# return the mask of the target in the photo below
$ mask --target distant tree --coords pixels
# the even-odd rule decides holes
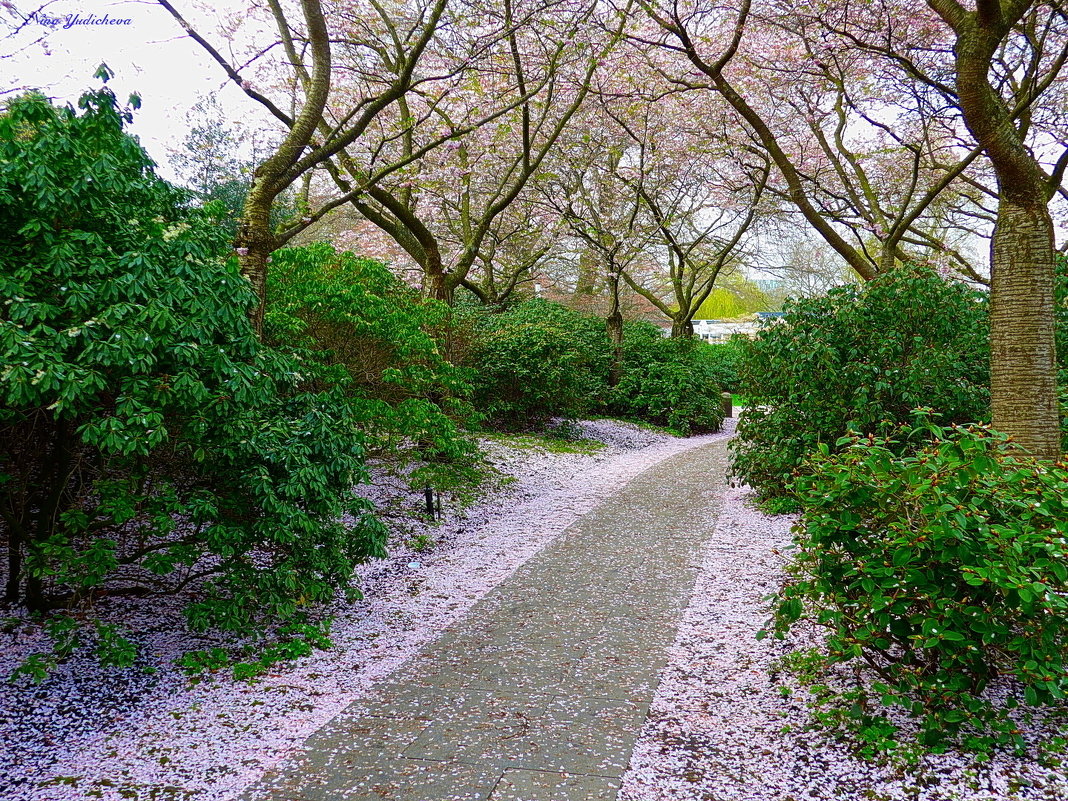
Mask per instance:
[[[255,167],[271,147],[268,134],[253,132],[240,123],[227,123],[227,112],[213,94],[196,103],[187,115],[188,132],[180,148],[171,153],[170,160],[179,176],[203,203],[218,202],[226,209],[229,218],[227,232],[232,240],[237,235],[245,203],[252,185]],[[297,215],[298,205],[296,192],[286,189],[272,204],[270,219],[272,230],[276,231]]]
[[[171,154],[171,162],[180,176],[194,191],[203,196],[209,195],[220,183],[234,179],[252,177],[245,174],[248,168],[248,162],[241,158],[240,152],[247,139],[247,134],[240,125],[227,123],[227,112],[214,95],[209,95],[196,103],[186,116],[187,132],[181,147]]]
[[[771,164],[758,153],[744,153],[738,159],[720,144],[708,119],[669,93],[654,102],[617,80],[586,114],[579,132],[563,145],[553,164],[550,178],[542,182],[543,203],[561,216],[571,237],[585,244],[585,261],[579,261],[580,279],[598,273],[603,276],[610,300],[609,330],[614,342],[622,340],[618,285],[623,283],[672,322],[672,336],[692,336],[692,320],[721,277],[735,270],[753,233]]]
[[[721,285],[715,288],[697,310],[694,319],[728,319],[767,310],[770,304],[769,298],[756,284],[739,274],[733,274],[720,281]]]

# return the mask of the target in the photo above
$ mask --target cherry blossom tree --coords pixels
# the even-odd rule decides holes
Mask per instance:
[[[624,272],[644,258],[655,237],[655,229],[641,222],[642,205],[635,192],[623,192],[619,176],[626,149],[619,136],[614,143],[608,131],[592,129],[562,153],[554,179],[541,187],[544,202],[564,223],[571,237],[579,243],[578,254],[584,292],[592,292],[595,279],[591,273],[603,279],[609,305],[605,317],[607,331],[616,355],[609,375],[610,386],[618,383],[622,355],[623,327],[620,290]]]
[[[1048,206],[1068,164],[1068,148],[1057,160],[1051,176],[1029,148],[1026,134],[1028,115],[1017,121],[1012,108],[1020,94],[1031,99],[1040,84],[1058,75],[1068,55],[1068,18],[1060,5],[1018,0],[976,0],[972,8],[953,0],[928,0],[928,4],[953,33],[954,92],[967,127],[991,162],[997,177],[998,198],[997,219],[991,243],[991,406],[994,425],[1013,434],[1023,446],[1040,457],[1055,458],[1060,455],[1060,421],[1056,385],[1057,365],[1054,334],[1054,227]],[[1022,27],[1020,48],[1036,50],[1035,30],[1056,37],[1051,64],[1024,77],[1020,91],[1012,94],[990,77],[994,56],[1006,47],[1018,26]]]
[[[522,289],[531,286],[549,262],[559,258],[561,249],[559,245],[564,227],[559,217],[545,213],[544,207],[538,204],[533,192],[525,191],[501,214],[494,219],[478,251],[476,263],[460,285],[475,295],[483,305],[500,307],[507,303]],[[453,232],[454,241],[461,241],[460,229]]]
[[[583,128],[583,136],[561,151],[557,180],[544,188],[545,201],[566,220],[573,236],[583,241],[600,261],[612,298],[609,321],[619,320],[618,278],[671,321],[673,336],[691,336],[693,316],[713,290],[720,275],[736,266],[758,213],[759,204],[771,167],[761,151],[736,154],[719,137],[707,110],[694,95],[664,93],[653,103],[641,92],[620,93],[619,88],[612,94],[603,94]]]
[[[445,111],[445,103],[470,86],[473,68],[505,37],[491,10],[477,4],[431,0],[397,4],[270,0],[229,21],[216,36],[218,47],[169,0],[156,0],[242,90],[281,126],[282,134],[275,150],[257,166],[235,243],[242,270],[259,294],[260,304],[253,314],[254,325],[261,328],[265,301],[265,278],[270,254],[340,206],[351,202],[392,204],[398,199],[380,185],[391,175],[405,171],[435,149],[490,122],[527,99],[523,92],[485,112],[475,103]],[[271,208],[286,190],[299,183],[306,208],[279,230],[271,226]],[[311,192],[319,174],[329,174],[342,191],[328,196]],[[307,205],[313,196],[323,200],[313,208]]]
[[[1065,59],[1064,13],[1057,2],[979,2],[974,11],[956,2],[928,2],[937,15],[913,4],[887,0],[872,3],[828,2],[806,4],[801,10],[819,18],[822,29],[862,59],[857,73],[876,83],[914,86],[921,118],[935,107],[952,121],[939,142],[962,136],[956,164],[947,163],[942,143],[926,157],[931,178],[919,192],[921,171],[913,169],[907,204],[898,204],[889,229],[872,226],[880,258],[870,259],[863,242],[854,243],[822,212],[811,191],[822,169],[866,191],[863,175],[851,167],[848,149],[819,145],[806,151],[792,139],[793,129],[767,87],[760,54],[775,53],[789,61],[792,42],[800,58],[814,60],[818,75],[835,75],[819,52],[798,44],[784,26],[768,25],[746,0],[729,20],[706,4],[641,2],[651,24],[635,34],[635,39],[687,64],[689,71],[674,78],[680,85],[713,91],[734,109],[743,125],[774,161],[788,197],[803,217],[861,277],[868,279],[902,259],[898,248],[908,234],[922,241],[925,232],[914,224],[981,155],[987,156],[997,177],[997,224],[993,233],[992,286],[992,412],[995,425],[1013,435],[1026,448],[1043,457],[1060,453],[1052,330],[1052,229],[1046,204],[1063,180],[1065,163],[1059,155],[1047,171],[1030,148],[1041,137],[1035,123],[1043,94],[1055,87]],[[877,205],[861,196],[844,204],[872,215]],[[880,118],[868,112],[867,122],[878,129]],[[1025,242],[1019,239],[1027,229],[1034,235]],[[1011,182],[1013,198],[1003,197]],[[991,191],[975,180],[969,185]],[[770,1],[759,8],[775,10]]]
[[[443,102],[436,113],[447,116],[469,114],[470,103],[489,111],[493,120],[375,185],[373,189],[350,200],[363,215],[391,236],[425,272],[428,295],[450,302],[461,285],[486,299],[499,292],[497,276],[483,272],[481,282],[470,277],[486,266],[491,249],[499,254],[506,230],[517,236],[519,229],[504,222],[501,216],[521,198],[590,94],[598,68],[617,43],[625,12],[598,20],[598,3],[525,3],[507,0],[499,7],[499,17],[487,16],[503,33],[470,71],[474,97],[458,96]],[[365,146],[388,160],[403,159],[427,134],[414,126],[405,140],[368,139]],[[339,189],[347,191],[348,176],[334,174]],[[537,262],[536,258],[526,266],[510,274],[518,276]]]
[[[686,6],[644,2],[653,28],[638,30],[632,37],[644,50],[655,44],[651,57],[667,78],[683,89],[715,92],[735,110],[742,127],[736,130],[741,148],[753,141],[775,162],[777,175],[768,188],[789,204],[865,281],[903,261],[944,250],[931,231],[936,202],[979,155],[979,148],[961,150],[938,114],[884,81],[877,58],[844,39],[825,19],[842,3],[791,4],[763,3],[757,15],[746,2],[736,17],[724,17],[714,5],[700,2]],[[982,279],[963,256],[954,265],[974,279]]]

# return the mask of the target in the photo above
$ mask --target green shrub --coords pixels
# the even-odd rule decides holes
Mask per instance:
[[[611,350],[602,320],[584,315],[548,301],[537,299],[521,303],[502,313],[481,315],[475,322],[475,339],[467,361],[474,370],[475,406],[493,426],[528,429],[542,424],[552,417],[574,417],[598,408],[606,396]]]
[[[740,372],[745,351],[744,336],[735,336],[726,342],[719,344],[709,344],[706,360],[712,365],[713,383],[723,392],[734,393],[738,391],[740,380]]]
[[[1068,256],[1058,253],[1055,264],[1055,334],[1058,363],[1058,382],[1061,417],[1062,451],[1068,452]]]
[[[888,438],[849,436],[836,444],[845,450],[835,455],[823,444],[795,485],[803,512],[795,531],[796,556],[777,601],[776,630],[781,635],[803,619],[827,630],[826,653],[831,662],[855,662],[875,675],[869,689],[886,704],[901,706],[922,718],[922,737],[929,745],[960,734],[967,746],[983,749],[996,742],[1021,744],[1013,724],[979,694],[996,676],[1012,676],[1031,705],[1063,700],[1068,689],[1068,468],[1027,459],[1009,445],[1005,437],[984,427],[941,429],[923,421]]]
[[[983,295],[963,285],[943,280],[931,270],[901,268],[862,286],[837,287],[824,297],[787,302],[784,318],[765,327],[755,339],[745,342],[739,389],[749,403],[739,422],[737,439],[733,442],[735,475],[754,485],[763,500],[784,499],[792,477],[821,443],[831,446],[852,427],[864,433],[879,433],[909,420],[911,408],[932,407],[946,423],[988,420],[989,386],[987,318]]]
[[[358,422],[341,392],[331,388],[317,363],[260,345],[246,317],[253,294],[232,260],[218,258],[227,249],[215,217],[190,205],[187,195],[158,178],[146,153],[122,129],[129,116],[106,89],[83,96],[80,114],[33,94],[13,99],[0,117],[0,222],[7,233],[0,241],[0,292],[7,300],[0,313],[0,501],[8,556],[7,599],[43,613],[78,612],[102,594],[196,591],[186,615],[193,629],[219,628],[247,634],[277,623],[301,622],[308,605],[329,600],[348,583],[357,563],[382,552],[384,533],[352,490],[365,471]],[[95,635],[104,658],[128,663],[131,654],[105,625]]]
[[[631,323],[626,328],[620,381],[611,391],[611,410],[623,416],[636,418],[663,426],[683,436],[719,430],[723,419],[720,380],[722,362],[715,353],[713,346],[692,338],[682,339],[664,337],[659,328],[647,323]]]
[[[477,479],[473,466],[476,449],[463,434],[463,427],[471,423],[474,415],[468,399],[471,391],[468,372],[447,362],[434,332],[444,330],[450,311],[440,302],[423,299],[380,263],[337,251],[326,242],[276,251],[268,277],[267,340],[308,349],[319,361],[343,370],[337,378],[344,386],[353,414],[373,451],[400,465],[415,467],[407,475],[414,484],[453,489]]]

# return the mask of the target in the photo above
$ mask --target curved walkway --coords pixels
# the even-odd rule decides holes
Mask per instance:
[[[324,801],[336,799],[387,799],[411,801],[587,801],[614,799],[674,637],[677,622],[689,599],[723,485],[727,443],[721,440],[667,459],[635,478],[626,488],[581,519],[494,590],[423,653],[309,738],[302,753],[245,792],[244,801]]]

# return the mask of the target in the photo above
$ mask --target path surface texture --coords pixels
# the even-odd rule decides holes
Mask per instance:
[[[241,799],[300,801],[347,799],[586,801],[615,798],[638,733],[646,717],[680,617],[689,600],[721,491],[726,458],[725,443],[720,440],[662,461],[577,522],[480,601],[438,641],[307,739],[304,750],[247,790]]]

